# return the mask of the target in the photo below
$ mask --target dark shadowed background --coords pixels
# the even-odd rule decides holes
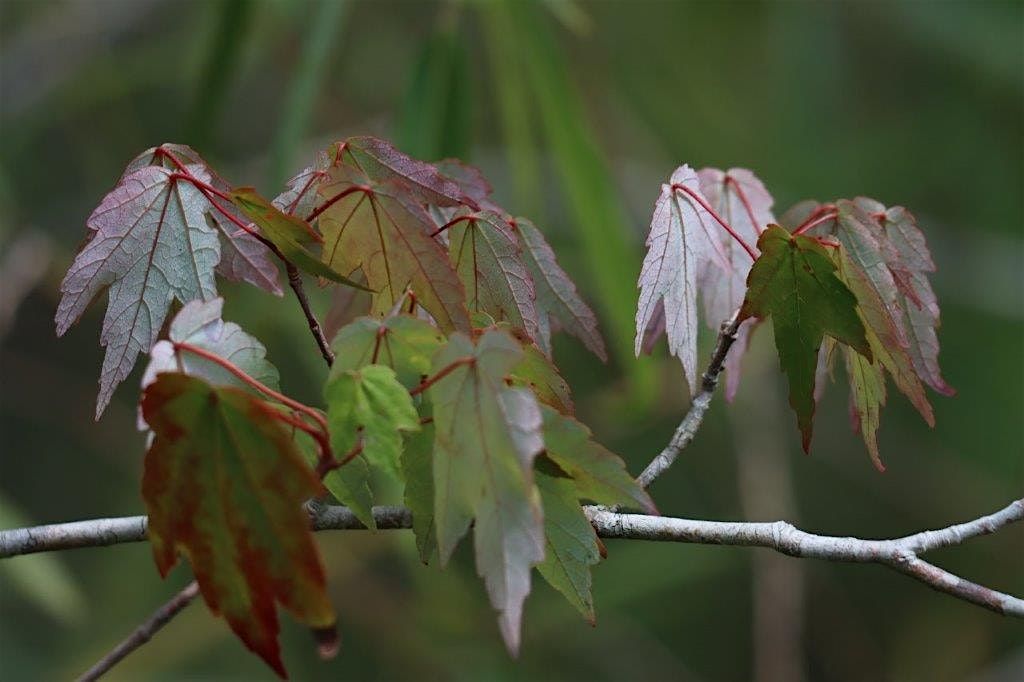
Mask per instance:
[[[680,367],[663,349],[637,362],[628,352],[643,238],[660,184],[677,164],[751,167],[774,193],[778,213],[799,199],[867,195],[914,210],[935,252],[945,375],[960,393],[951,399],[934,396],[938,425],[930,430],[892,389],[879,437],[888,472],[879,475],[847,423],[845,378],[840,370],[820,410],[813,455],[802,455],[768,332],[758,334],[735,405],[718,396],[697,441],[651,491],[664,513],[711,519],[788,519],[817,532],[885,537],[972,518],[1001,507],[1024,492],[1024,5],[1018,2],[424,2],[100,0],[69,2],[1,1],[0,6],[0,527],[139,513],[142,437],[133,428],[138,373],[121,387],[101,423],[93,423],[102,302],[59,342],[52,323],[59,281],[83,236],[85,218],[135,154],[160,142],[190,143],[235,184],[254,184],[270,196],[326,142],[362,132],[387,136],[408,152],[431,160],[455,154],[483,167],[508,210],[534,218],[597,311],[616,357],[603,367],[570,338],[557,337],[556,358],[575,390],[580,416],[638,472],[666,441],[689,400]],[[591,628],[541,580],[527,602],[522,656],[510,661],[465,547],[446,572],[420,566],[409,533],[321,533],[343,637],[343,652],[330,664],[317,661],[307,633],[284,616],[285,660],[295,679],[429,679],[1024,680],[1024,627],[876,567],[797,561],[756,550],[610,541],[608,560],[594,571],[598,626]],[[189,578],[184,567],[162,582],[143,543],[0,561],[0,678],[64,680],[85,669]],[[110,679],[270,679],[273,674],[201,606],[196,605],[117,669]],[[248,288],[224,285],[227,317],[263,339],[289,393],[314,402],[325,371],[296,305]],[[1024,594],[1024,528],[935,553],[937,563],[993,587]]]

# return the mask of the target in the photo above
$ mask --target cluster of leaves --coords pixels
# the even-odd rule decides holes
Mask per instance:
[[[140,405],[140,425],[151,432],[142,482],[156,564],[163,575],[185,554],[211,610],[224,616],[240,638],[282,676],[276,603],[312,628],[325,654],[336,649],[333,611],[326,595],[324,571],[302,502],[329,493],[373,529],[373,470],[401,483],[422,559],[444,565],[472,526],[476,560],[509,650],[518,650],[522,608],[534,567],[591,622],[590,568],[605,553],[580,503],[586,501],[656,512],[652,502],[616,456],[601,446],[575,417],[570,391],[550,359],[552,329],[566,329],[603,360],[606,354],[594,314],[579,295],[539,230],[527,220],[510,216],[490,199],[490,187],[476,169],[452,160],[429,164],[409,158],[381,140],[362,136],[332,145],[270,202],[251,188],[229,186],[189,147],[165,144],[139,155],[89,219],[89,238],[65,277],[57,320],[58,334],[66,331],[105,287],[110,296],[100,342],[107,348],[100,382],[97,418],[142,351],[150,354]],[[223,318],[216,273],[281,294],[275,261],[360,293],[363,310],[339,329],[332,344],[335,360],[323,389],[325,410],[302,405],[279,392],[278,375],[259,341]],[[167,326],[174,301],[184,304]]]
[[[680,358],[690,388],[696,387],[698,295],[702,298],[705,320],[713,327],[737,314],[737,339],[726,361],[726,395],[731,399],[737,389],[741,359],[756,326],[770,315],[781,366],[790,381],[789,401],[796,414],[804,451],[809,451],[814,413],[838,350],[842,354],[850,382],[850,409],[853,428],[861,432],[875,466],[883,469],[876,442],[881,408],[886,402],[886,373],[931,426],[935,418],[923,386],[947,396],[955,393],[942,377],[938,363],[939,307],[926,275],[936,268],[914,217],[903,207],[888,208],[871,199],[859,198],[824,204],[805,200],[776,220],[772,212],[773,199],[757,176],[745,169],[695,171],[684,165],[664,184],[654,210],[639,287],[641,291],[636,320],[636,352],[649,351],[663,332],[671,352]]]

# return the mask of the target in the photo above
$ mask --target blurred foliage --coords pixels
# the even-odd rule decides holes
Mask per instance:
[[[700,436],[652,492],[662,512],[705,518],[741,518],[750,505],[736,452],[753,442],[781,455],[762,496],[792,496],[793,521],[819,532],[885,537],[977,516],[1022,495],[1024,476],[1024,7],[1018,1],[845,3],[761,2],[408,2],[244,0],[8,0],[0,4],[0,250],[12,249],[20,234],[43,233],[54,243],[54,255],[0,341],[0,494],[19,517],[4,526],[138,513],[142,438],[134,429],[135,392],[125,384],[101,423],[92,423],[101,306],[58,343],[51,324],[59,280],[84,234],[84,219],[135,153],[166,140],[193,144],[231,180],[271,193],[325,141],[363,132],[384,135],[422,156],[463,155],[484,169],[508,210],[534,218],[598,312],[616,357],[605,368],[560,336],[555,353],[576,393],[580,416],[637,471],[666,441],[687,402],[679,365],[663,353],[632,361],[628,347],[642,242],[660,184],[677,164],[751,166],[775,194],[780,211],[797,200],[864,194],[912,208],[926,231],[940,267],[935,286],[943,307],[942,363],[959,396],[935,401],[938,426],[932,431],[895,395],[879,431],[888,473],[877,474],[847,424],[844,379],[830,389],[820,410],[815,454],[803,457],[793,427],[765,428],[718,397]],[[321,534],[344,638],[341,656],[327,665],[315,660],[307,633],[285,619],[284,656],[295,678],[577,679],[747,679],[755,676],[751,550],[615,542],[594,575],[598,628],[588,628],[561,598],[538,581],[527,604],[522,659],[509,661],[465,549],[445,572],[420,567],[410,534]],[[950,679],[1013,676],[1024,656],[1020,626],[877,569],[803,562],[801,665],[811,679]],[[0,677],[60,680],[83,670],[189,578],[183,569],[163,584],[144,544],[69,552],[30,569],[31,558],[14,559],[0,576]],[[203,608],[191,608],[113,674],[110,679],[268,678],[269,673]],[[297,306],[245,288],[225,286],[226,315],[263,340],[288,392],[315,403],[325,373]],[[1002,589],[1024,594],[1024,536],[1014,529],[934,556],[943,566]],[[785,404],[784,384],[773,366],[744,377],[742,403]],[[771,363],[769,332],[761,331],[747,363]],[[320,291],[314,303],[325,313],[329,297]]]

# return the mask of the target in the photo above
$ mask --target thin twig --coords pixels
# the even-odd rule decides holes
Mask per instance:
[[[198,583],[193,580],[174,597],[154,612],[145,622],[140,625],[123,641],[78,678],[78,682],[92,682],[98,679],[137,648],[149,641],[152,636],[172,620],[176,615],[190,604],[199,593]]]
[[[701,388],[693,397],[690,408],[677,428],[669,443],[648,465],[636,480],[645,489],[660,475],[669,468],[681,452],[693,439],[709,406],[724,366],[724,362],[729,350],[737,338],[737,331],[740,324],[737,311],[730,319],[722,324],[712,358],[702,377]]]
[[[842,562],[881,564],[911,577],[937,590],[1001,614],[1024,618],[1024,600],[991,589],[956,576],[920,558],[927,551],[960,544],[980,535],[995,533],[1010,524],[1024,519],[1024,499],[1018,499],[999,511],[964,523],[889,540],[875,540],[810,534],[786,522],[725,522],[617,513],[597,507],[586,507],[585,512],[601,538],[769,548],[788,556]],[[0,531],[0,558],[40,552],[142,541],[146,539],[146,517],[136,516]],[[366,529],[349,508],[337,506],[316,508],[310,520],[315,531]],[[412,527],[412,513],[404,507],[374,507],[372,511],[378,529],[408,529]]]
[[[329,367],[333,365],[335,357],[321,327],[310,306],[299,271],[295,265],[285,259],[289,284],[294,292],[306,318],[309,328],[316,342],[322,356]]]

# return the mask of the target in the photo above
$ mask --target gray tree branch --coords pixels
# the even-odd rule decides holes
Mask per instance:
[[[939,591],[999,613],[1024,618],[1024,600],[965,580],[921,559],[920,555],[935,549],[961,544],[977,536],[994,533],[1009,524],[1024,519],[1024,499],[1018,499],[999,511],[964,523],[895,539],[877,540],[819,535],[805,532],[786,522],[724,522],[617,513],[594,507],[585,508],[593,526],[601,538],[758,547],[768,548],[790,556],[844,562],[880,564],[912,577]],[[146,537],[146,517],[137,516],[70,523],[0,531],[0,558],[39,552],[144,541]],[[312,527],[317,531],[366,529],[346,507],[328,506],[314,511],[311,519]],[[374,517],[380,529],[407,529],[412,527],[412,515],[407,508],[387,506],[373,508]]]

